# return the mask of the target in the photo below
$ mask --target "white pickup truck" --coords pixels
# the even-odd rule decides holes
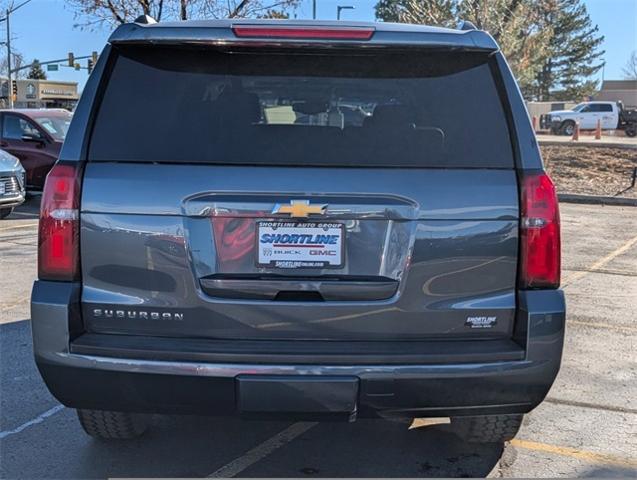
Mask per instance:
[[[553,111],[546,115],[541,116],[540,127],[550,129],[553,134],[572,135],[577,121],[581,130],[588,130],[597,128],[598,121],[600,121],[602,129],[607,130],[619,129],[624,130],[627,136],[634,137],[637,133],[637,114],[635,110],[625,110],[620,102],[601,101],[582,102],[570,110]]]

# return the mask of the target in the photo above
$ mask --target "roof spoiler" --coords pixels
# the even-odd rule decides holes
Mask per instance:
[[[462,22],[459,29],[455,29],[387,23],[311,21],[267,21],[230,19],[220,20],[154,23],[151,17],[142,16],[134,23],[125,24],[118,27],[109,38],[109,43],[114,45],[135,44],[179,44],[234,46],[292,46],[329,47],[340,46],[344,47],[363,44],[369,47],[424,48],[435,48],[474,51],[493,52],[499,49],[494,39],[486,32],[475,29],[474,25],[466,21]],[[318,38],[320,35],[291,35],[298,31],[315,31],[336,32],[340,31],[365,32],[372,32],[372,35],[334,35],[330,38]],[[251,32],[263,31],[269,34],[262,36],[245,34]],[[274,35],[275,30],[287,31],[286,35]]]

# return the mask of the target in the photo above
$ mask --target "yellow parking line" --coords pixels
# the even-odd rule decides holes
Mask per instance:
[[[30,294],[24,297],[23,297],[18,301],[12,304],[6,305],[0,305],[2,307],[2,311],[7,311],[12,309],[13,308],[26,302],[30,299]]]
[[[4,231],[16,229],[32,227],[32,226],[36,226],[39,224],[37,223],[32,223],[30,224],[18,225],[6,227],[4,228],[0,228],[0,231]]]
[[[637,235],[623,245],[597,261],[588,268],[583,271],[576,272],[566,277],[562,283],[562,287],[564,288],[576,281],[600,268],[604,265],[611,261],[611,260],[625,252],[637,243]]]
[[[637,460],[629,458],[616,457],[616,456],[575,449],[576,448],[565,447],[518,439],[513,439],[510,443],[515,447],[529,450],[545,452],[578,459],[587,462],[595,464],[609,465],[621,467],[637,468]]]
[[[572,320],[567,320],[567,324],[573,324],[591,327],[594,328],[600,328],[619,331],[627,333],[637,333],[637,328],[633,327],[616,325],[598,322],[591,322]]]

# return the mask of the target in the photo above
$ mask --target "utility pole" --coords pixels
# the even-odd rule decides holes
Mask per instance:
[[[17,10],[31,1],[32,0],[26,0],[15,8],[7,8],[5,17],[0,19],[0,22],[6,21],[6,27],[7,39],[6,43],[7,49],[7,66],[8,88],[8,100],[9,108],[13,108],[14,102],[13,103],[12,84],[11,54],[11,46],[10,23],[10,15]]]
[[[316,0],[313,0],[313,7],[312,11],[313,13],[313,17],[312,17],[315,21],[316,17]]]
[[[7,49],[7,66],[8,88],[7,90],[8,94],[8,103],[9,109],[13,109],[14,104],[13,97],[12,86],[11,63],[10,23],[10,14],[11,12],[8,8],[6,11],[6,25],[7,39],[6,43]]]

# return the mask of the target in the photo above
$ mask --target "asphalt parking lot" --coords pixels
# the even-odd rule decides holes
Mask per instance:
[[[37,198],[32,200],[0,224],[0,478],[57,478],[242,476],[263,477],[477,477],[481,476],[508,477],[637,476],[637,324],[637,208],[562,204],[563,252],[563,279],[568,305],[568,329],[562,370],[546,401],[528,416],[517,438],[507,446],[464,444],[435,426],[411,425],[379,420],[360,420],[354,424],[322,423],[249,422],[236,419],[154,416],[152,428],[143,439],[124,443],[104,443],[84,436],[72,410],[61,407],[49,394],[33,365],[29,321],[29,292],[36,273]]]

